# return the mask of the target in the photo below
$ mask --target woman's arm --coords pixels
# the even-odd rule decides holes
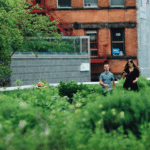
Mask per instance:
[[[133,83],[136,83],[138,81],[138,77],[137,76],[135,80],[133,80]]]
[[[123,80],[127,75],[127,74],[124,70],[123,74],[122,78],[123,76]]]

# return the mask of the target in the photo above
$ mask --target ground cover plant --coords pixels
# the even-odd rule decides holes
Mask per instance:
[[[56,52],[56,53],[60,52],[62,53],[66,52],[70,53],[74,53],[74,45],[72,44],[62,43],[56,40],[55,42],[50,42],[39,39],[40,40],[34,41],[36,40],[30,41],[32,40],[26,41],[24,41],[24,42],[18,50],[18,52],[34,52],[32,53],[39,52],[47,52],[52,53]],[[13,47],[14,47],[13,44],[15,45],[15,43],[12,43],[12,48],[11,46],[12,50],[11,48],[12,52],[14,50]]]
[[[117,83],[112,95],[103,96],[101,92],[101,85],[77,85],[76,81],[66,82],[60,82],[59,87],[52,87],[45,82],[46,88],[41,87],[37,88],[33,86],[33,88],[20,90],[0,92],[0,149],[4,150],[11,149],[19,150],[21,149],[25,150],[29,149],[38,150],[38,149],[45,150],[77,150],[75,149],[84,150],[134,150],[138,149],[143,150],[149,149],[150,131],[150,93],[149,95],[150,82],[144,77],[140,77],[138,83],[140,91],[139,92],[127,91],[122,88],[123,78]],[[72,103],[69,102],[71,97]],[[68,89],[70,92],[66,93]]]

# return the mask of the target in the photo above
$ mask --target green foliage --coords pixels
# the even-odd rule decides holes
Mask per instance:
[[[18,78],[15,82],[16,86],[21,86],[22,85],[22,81],[19,79]]]
[[[10,62],[11,64],[11,57],[15,51],[16,52],[18,49],[22,49],[22,44],[26,42],[24,41],[29,41],[29,36],[38,37],[39,37],[38,34],[39,32],[41,37],[58,36],[58,33],[54,32],[57,28],[55,24],[53,23],[57,24],[56,21],[51,22],[48,17],[49,16],[44,16],[30,13],[34,8],[39,9],[38,6],[33,7],[24,0],[1,0],[0,3],[0,79],[5,77],[3,76],[6,75],[11,75]]]
[[[15,150],[24,149],[31,149],[35,150],[40,149],[47,150],[51,149],[72,150],[76,149],[83,150],[115,150],[119,149],[124,150],[134,150],[138,149],[142,150],[149,149],[150,117],[149,81],[142,79],[144,78],[140,76],[138,85],[145,85],[144,93],[142,87],[139,92],[129,91],[122,89],[120,82],[117,84],[112,94],[105,96],[101,94],[101,85],[79,85],[74,81],[66,83],[61,81],[61,86],[57,88],[50,86],[38,88],[33,86],[31,89],[27,89],[10,91],[0,92],[0,149],[17,149]],[[64,89],[61,96],[59,94],[60,87],[69,89],[71,93],[74,93],[72,97],[74,103],[70,104],[68,101],[69,97],[62,94],[66,91]],[[46,81],[42,81],[47,85]]]
[[[74,46],[69,44],[59,42],[59,44],[57,41],[53,42],[43,41],[39,40],[36,40],[32,41],[23,41],[25,42],[21,44],[23,45],[17,50],[20,52],[66,52],[73,53],[74,51]],[[15,43],[13,43],[12,45],[12,49],[14,47]]]
[[[59,95],[62,96],[67,96],[71,99],[69,100],[71,104],[72,102],[73,94],[74,94],[78,91],[80,91],[86,88],[86,85],[80,84],[79,86],[76,81],[72,80],[73,81],[67,82],[60,81],[58,87],[59,91]]]

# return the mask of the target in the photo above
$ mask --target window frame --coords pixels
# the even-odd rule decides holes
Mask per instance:
[[[110,0],[110,7],[125,7],[125,0],[124,1],[124,5],[112,5],[111,2],[112,1],[114,0]]]
[[[97,30],[87,30],[85,31],[86,35],[86,36],[91,36],[86,34],[92,34],[90,35],[95,34],[96,34],[96,42],[91,42],[91,39],[90,42],[90,56],[93,57],[97,57],[99,55],[98,50],[98,34]],[[96,48],[91,49],[93,48],[91,48],[91,43],[95,43],[96,44]],[[94,51],[92,52],[96,51],[97,54],[95,55],[91,55],[91,51]],[[91,38],[92,37],[90,37],[90,38]]]
[[[62,7],[58,5],[59,1],[60,0],[57,0],[57,8],[62,9],[72,8],[72,0],[70,0],[71,2],[71,6],[70,7],[66,6],[68,7]]]
[[[42,0],[36,0],[36,4],[41,4],[41,2]],[[38,3],[40,1],[40,3]],[[38,1],[38,2],[37,1]]]
[[[97,1],[97,5],[85,6],[85,0],[83,0],[83,8],[98,8],[98,0]]]
[[[126,56],[125,45],[125,28],[114,28],[109,29],[111,30],[111,56],[115,57]],[[121,30],[122,29],[123,31],[123,40],[121,41],[117,41],[113,40],[113,39],[112,35],[113,37],[112,33],[114,29],[120,29]],[[123,51],[122,49],[123,55],[113,55],[113,44],[118,44],[116,43],[121,44],[122,42],[123,46]]]

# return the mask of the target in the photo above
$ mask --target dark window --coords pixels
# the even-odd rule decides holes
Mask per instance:
[[[98,54],[97,50],[92,50],[91,52],[91,56],[98,56]]]
[[[71,0],[58,0],[58,7],[71,7]]]
[[[111,0],[111,6],[124,6],[124,0]]]
[[[124,44],[124,29],[122,28],[123,29],[118,28],[120,29],[116,28],[113,28],[115,29],[111,29],[111,39],[112,45],[111,43],[112,49],[112,55],[115,56],[124,56],[125,55]]]
[[[41,0],[36,0],[36,4],[41,4]]]
[[[97,49],[98,51],[97,44],[97,31],[87,31],[86,34],[88,36],[90,36],[90,46],[91,56],[98,56],[98,54]]]

